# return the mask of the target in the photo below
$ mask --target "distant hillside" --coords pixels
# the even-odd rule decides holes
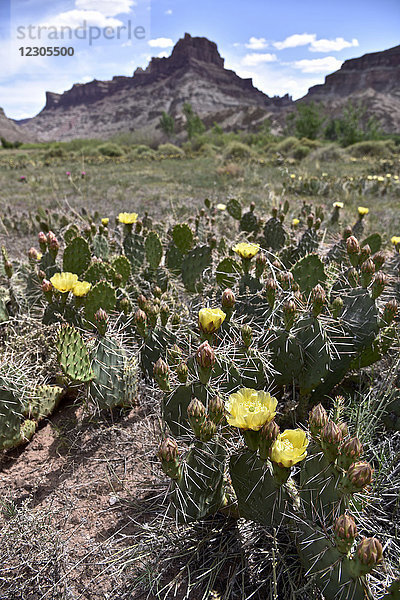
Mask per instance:
[[[0,137],[2,137],[8,141],[13,142],[19,141],[22,142],[30,142],[35,140],[35,135],[28,131],[24,130],[12,120],[6,117],[4,110],[0,107]]]

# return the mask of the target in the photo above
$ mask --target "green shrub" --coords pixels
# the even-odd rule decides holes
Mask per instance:
[[[311,152],[307,157],[307,163],[322,162],[331,162],[339,161],[344,159],[346,155],[344,150],[335,144],[331,144],[317,148]]]
[[[118,145],[113,143],[105,143],[98,147],[98,150],[102,155],[110,157],[119,157],[124,155],[125,153],[123,149]]]
[[[130,157],[136,159],[149,159],[153,160],[157,156],[157,152],[145,145],[138,145],[132,149],[130,153]]]
[[[46,151],[44,154],[44,158],[64,158],[67,156],[67,152],[65,151],[63,147],[58,146],[54,146]]]
[[[275,147],[275,151],[284,155],[287,155],[293,151],[294,151],[294,149],[300,145],[300,143],[299,139],[293,136],[290,136],[277,143]]]
[[[160,154],[166,156],[178,156],[182,157],[184,156],[184,152],[182,149],[175,145],[171,143],[167,143],[165,144],[161,144],[158,148],[159,155]]]
[[[243,143],[233,141],[228,144],[225,149],[223,155],[224,160],[248,159],[254,156],[254,151],[247,145]]]
[[[362,157],[366,156],[380,158],[387,158],[391,156],[395,151],[395,143],[391,140],[370,140],[366,141],[362,141],[354,144],[348,147],[347,150],[353,157]]]
[[[291,156],[297,160],[301,160],[305,158],[311,152],[310,148],[304,145],[300,145],[296,147],[295,148],[291,154]]]

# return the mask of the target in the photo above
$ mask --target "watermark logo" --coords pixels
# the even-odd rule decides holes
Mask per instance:
[[[75,27],[68,26],[44,25],[20,25],[16,27],[16,40],[23,42],[35,42],[46,41],[51,42],[66,41],[88,41],[89,46],[102,40],[114,40],[141,41],[146,39],[147,32],[144,26],[135,24],[129,19],[125,25],[121,25],[114,27],[110,26],[102,27],[90,25],[84,20],[81,24]]]

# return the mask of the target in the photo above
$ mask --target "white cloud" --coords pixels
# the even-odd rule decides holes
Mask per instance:
[[[164,38],[160,37],[160,38],[153,39],[148,41],[148,45],[151,47],[158,48],[168,48],[173,46],[174,44],[172,39],[168,38]]]
[[[165,11],[165,14],[168,15],[172,15],[173,13],[172,9],[169,9]]]
[[[339,51],[345,48],[354,47],[359,47],[358,39],[354,38],[350,41],[346,41],[343,37],[338,37],[332,40],[326,39],[322,39],[314,40],[310,45],[309,50],[312,52],[326,52]]]
[[[250,37],[249,41],[246,45],[245,43],[246,48],[253,50],[261,50],[267,47],[268,46],[267,39],[263,38]]]
[[[122,13],[129,13],[135,4],[134,0],[76,0],[75,5],[76,9],[93,11],[99,12],[105,16],[110,17],[115,16]]]
[[[275,54],[266,53],[260,54],[256,53],[252,53],[244,56],[242,60],[242,65],[247,66],[256,66],[265,63],[274,62],[278,59]]]
[[[166,58],[171,54],[167,51],[164,51],[160,52],[157,56],[157,57],[162,58]]]
[[[332,56],[322,58],[314,59],[305,59],[297,61],[291,64],[296,68],[300,70],[304,73],[311,73],[332,72],[338,70],[341,66],[343,62]]]
[[[294,34],[288,37],[284,40],[280,42],[276,42],[272,45],[279,50],[287,48],[291,48],[310,44],[316,40],[316,34],[302,33],[304,34]]]
[[[71,10],[59,14],[53,17],[51,21],[45,23],[41,23],[42,26],[56,27],[59,31],[60,27],[67,26],[73,28],[82,27],[85,22],[90,26],[96,26],[101,28],[110,27],[114,28],[123,25],[122,21],[119,20],[112,17],[107,17],[103,14],[94,10]]]

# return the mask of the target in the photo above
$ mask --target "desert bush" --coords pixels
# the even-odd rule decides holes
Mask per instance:
[[[299,139],[293,136],[290,136],[276,143],[275,147],[275,151],[284,155],[287,155],[300,145],[300,143]]]
[[[395,143],[391,140],[369,140],[367,141],[362,141],[349,146],[347,150],[351,156],[356,157],[362,157],[366,156],[380,158],[389,158],[395,151]]]
[[[302,144],[296,147],[295,147],[291,153],[291,156],[297,160],[301,160],[305,158],[309,154],[311,150],[308,146]]]
[[[156,158],[157,154],[157,152],[148,146],[140,144],[132,148],[132,149],[129,154],[130,157],[136,159],[152,159]]]
[[[324,162],[337,161],[342,160],[346,155],[345,151],[341,148],[335,144],[329,144],[318,148],[314,150],[308,155],[307,159],[307,163],[312,163],[317,161]]]
[[[161,144],[158,148],[158,153],[165,156],[183,157],[184,155],[184,151],[179,147],[171,143],[167,143],[165,144]]]
[[[125,153],[123,149],[118,145],[114,143],[109,142],[101,145],[98,147],[98,151],[103,155],[109,157],[119,157],[124,155]]]
[[[254,156],[254,151],[247,145],[243,143],[235,141],[233,141],[228,144],[224,150],[223,155],[224,160],[236,160],[249,159]]]

